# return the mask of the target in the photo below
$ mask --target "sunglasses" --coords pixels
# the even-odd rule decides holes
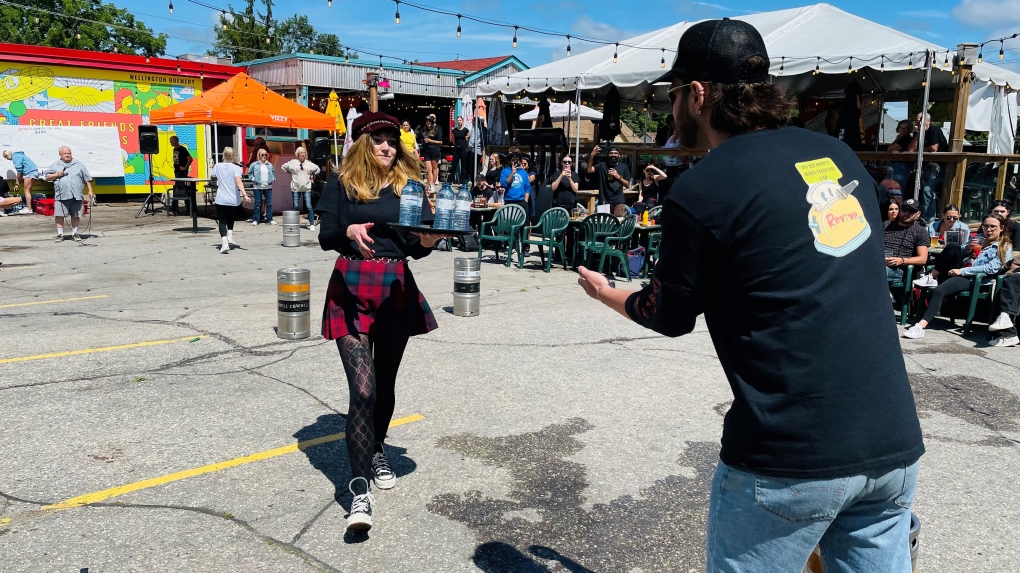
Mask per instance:
[[[981,225],[981,228],[985,229],[989,229],[991,230],[1000,228],[998,227],[1000,226],[996,224],[994,225],[983,225],[985,224]]]
[[[567,160],[569,161],[562,161],[562,164],[566,165],[571,164],[574,162]]]
[[[683,84],[676,86],[668,88],[666,92],[672,101],[672,99],[674,94],[683,88],[691,86],[694,82]],[[713,82],[708,81],[702,81],[698,83],[705,84],[709,84]]]
[[[961,218],[958,216],[946,216],[945,219],[948,220],[953,221],[958,220]]]

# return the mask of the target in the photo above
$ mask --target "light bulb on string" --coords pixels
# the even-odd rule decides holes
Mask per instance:
[[[617,42],[615,45],[613,59],[613,63],[617,63],[618,61],[618,48],[619,44]]]
[[[820,72],[820,57],[816,57],[816,67],[814,71],[814,75],[818,75]]]
[[[781,61],[781,65],[779,70],[778,75],[783,75],[785,63],[785,57],[782,57]]]
[[[885,71],[884,64],[884,55],[882,55],[881,58],[881,63],[880,72],[884,72]]]
[[[462,15],[458,14],[457,16],[458,20],[458,24],[456,32],[456,37],[460,38],[462,33],[462,29],[461,22]]]
[[[517,32],[519,28],[518,26],[514,26],[514,35],[512,41],[512,46],[513,48],[517,48],[517,41],[518,43],[517,36]]]
[[[395,0],[396,7],[395,18],[395,22],[398,26],[400,24],[399,1],[400,0]]]
[[[979,52],[977,61],[978,63],[982,63],[983,61],[983,57],[982,52],[983,44],[980,49],[979,47]]]
[[[848,65],[848,74],[852,73],[852,57],[850,57],[850,62]]]
[[[1004,54],[1003,43],[1004,42],[1000,41],[1000,48],[999,55],[999,59],[1002,60],[1004,59]]]
[[[571,54],[571,50],[570,41],[571,37],[572,36],[568,35],[566,36],[567,42],[567,48],[566,53],[568,58]]]
[[[908,57],[908,69],[913,69],[912,54],[911,52]]]
[[[169,14],[173,15],[173,5],[171,1],[169,4]]]
[[[222,28],[225,32],[227,30],[226,13],[225,11],[221,11],[221,18],[223,19],[222,24]]]
[[[332,6],[333,0],[327,0],[327,7],[331,8]]]
[[[510,79],[508,75],[506,83],[506,87],[509,88],[510,86]]]
[[[662,48],[662,56],[660,60],[660,68],[664,69],[665,67],[665,61],[664,54],[665,50],[666,49]]]

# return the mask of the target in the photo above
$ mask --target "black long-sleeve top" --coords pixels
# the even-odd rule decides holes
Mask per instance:
[[[370,246],[375,252],[374,257],[400,259],[409,257],[417,259],[430,255],[431,249],[422,246],[418,237],[406,231],[390,228],[389,223],[397,224],[399,220],[400,197],[393,192],[392,185],[381,190],[378,198],[371,201],[361,202],[351,200],[337,174],[331,173],[326,186],[314,211],[320,215],[319,243],[324,251],[334,250],[344,255],[356,258],[362,257],[356,242],[346,237],[348,225],[374,223],[367,233],[375,241]],[[433,213],[425,206],[421,215],[424,223],[430,222]]]

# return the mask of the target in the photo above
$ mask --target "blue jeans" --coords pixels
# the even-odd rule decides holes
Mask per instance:
[[[272,188],[264,189],[256,188],[253,190],[254,200],[254,210],[252,220],[258,222],[268,222],[272,221]],[[264,220],[261,220],[260,209],[263,200],[265,201],[266,207],[266,216]]]
[[[928,222],[934,220],[937,216],[937,212],[936,193],[940,190],[941,179],[939,175],[933,175],[929,173],[931,169],[922,170],[921,197],[921,218]]]
[[[762,476],[732,468],[720,461],[712,483],[707,533],[707,572],[712,573],[801,573],[812,551],[819,545],[826,573],[909,573],[911,569],[909,549],[910,510],[916,489],[918,462],[891,470],[831,479],[793,479]]]
[[[902,281],[903,279],[904,273],[903,269],[898,267],[896,268],[886,267],[887,271],[887,275],[888,283],[891,284]]]
[[[304,194],[304,202],[306,206],[310,226],[314,221],[314,216],[311,197],[311,192],[292,192],[292,205],[294,211],[300,211],[300,195]]]

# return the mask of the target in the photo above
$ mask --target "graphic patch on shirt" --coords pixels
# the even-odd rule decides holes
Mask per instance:
[[[805,198],[812,206],[808,216],[810,228],[815,238],[815,247],[819,252],[836,257],[842,257],[852,252],[867,240],[871,233],[870,227],[865,218],[862,206],[852,194],[858,185],[858,180],[853,180],[843,186],[837,182],[842,178],[842,174],[834,162],[829,157],[795,164],[796,168],[809,187]]]

